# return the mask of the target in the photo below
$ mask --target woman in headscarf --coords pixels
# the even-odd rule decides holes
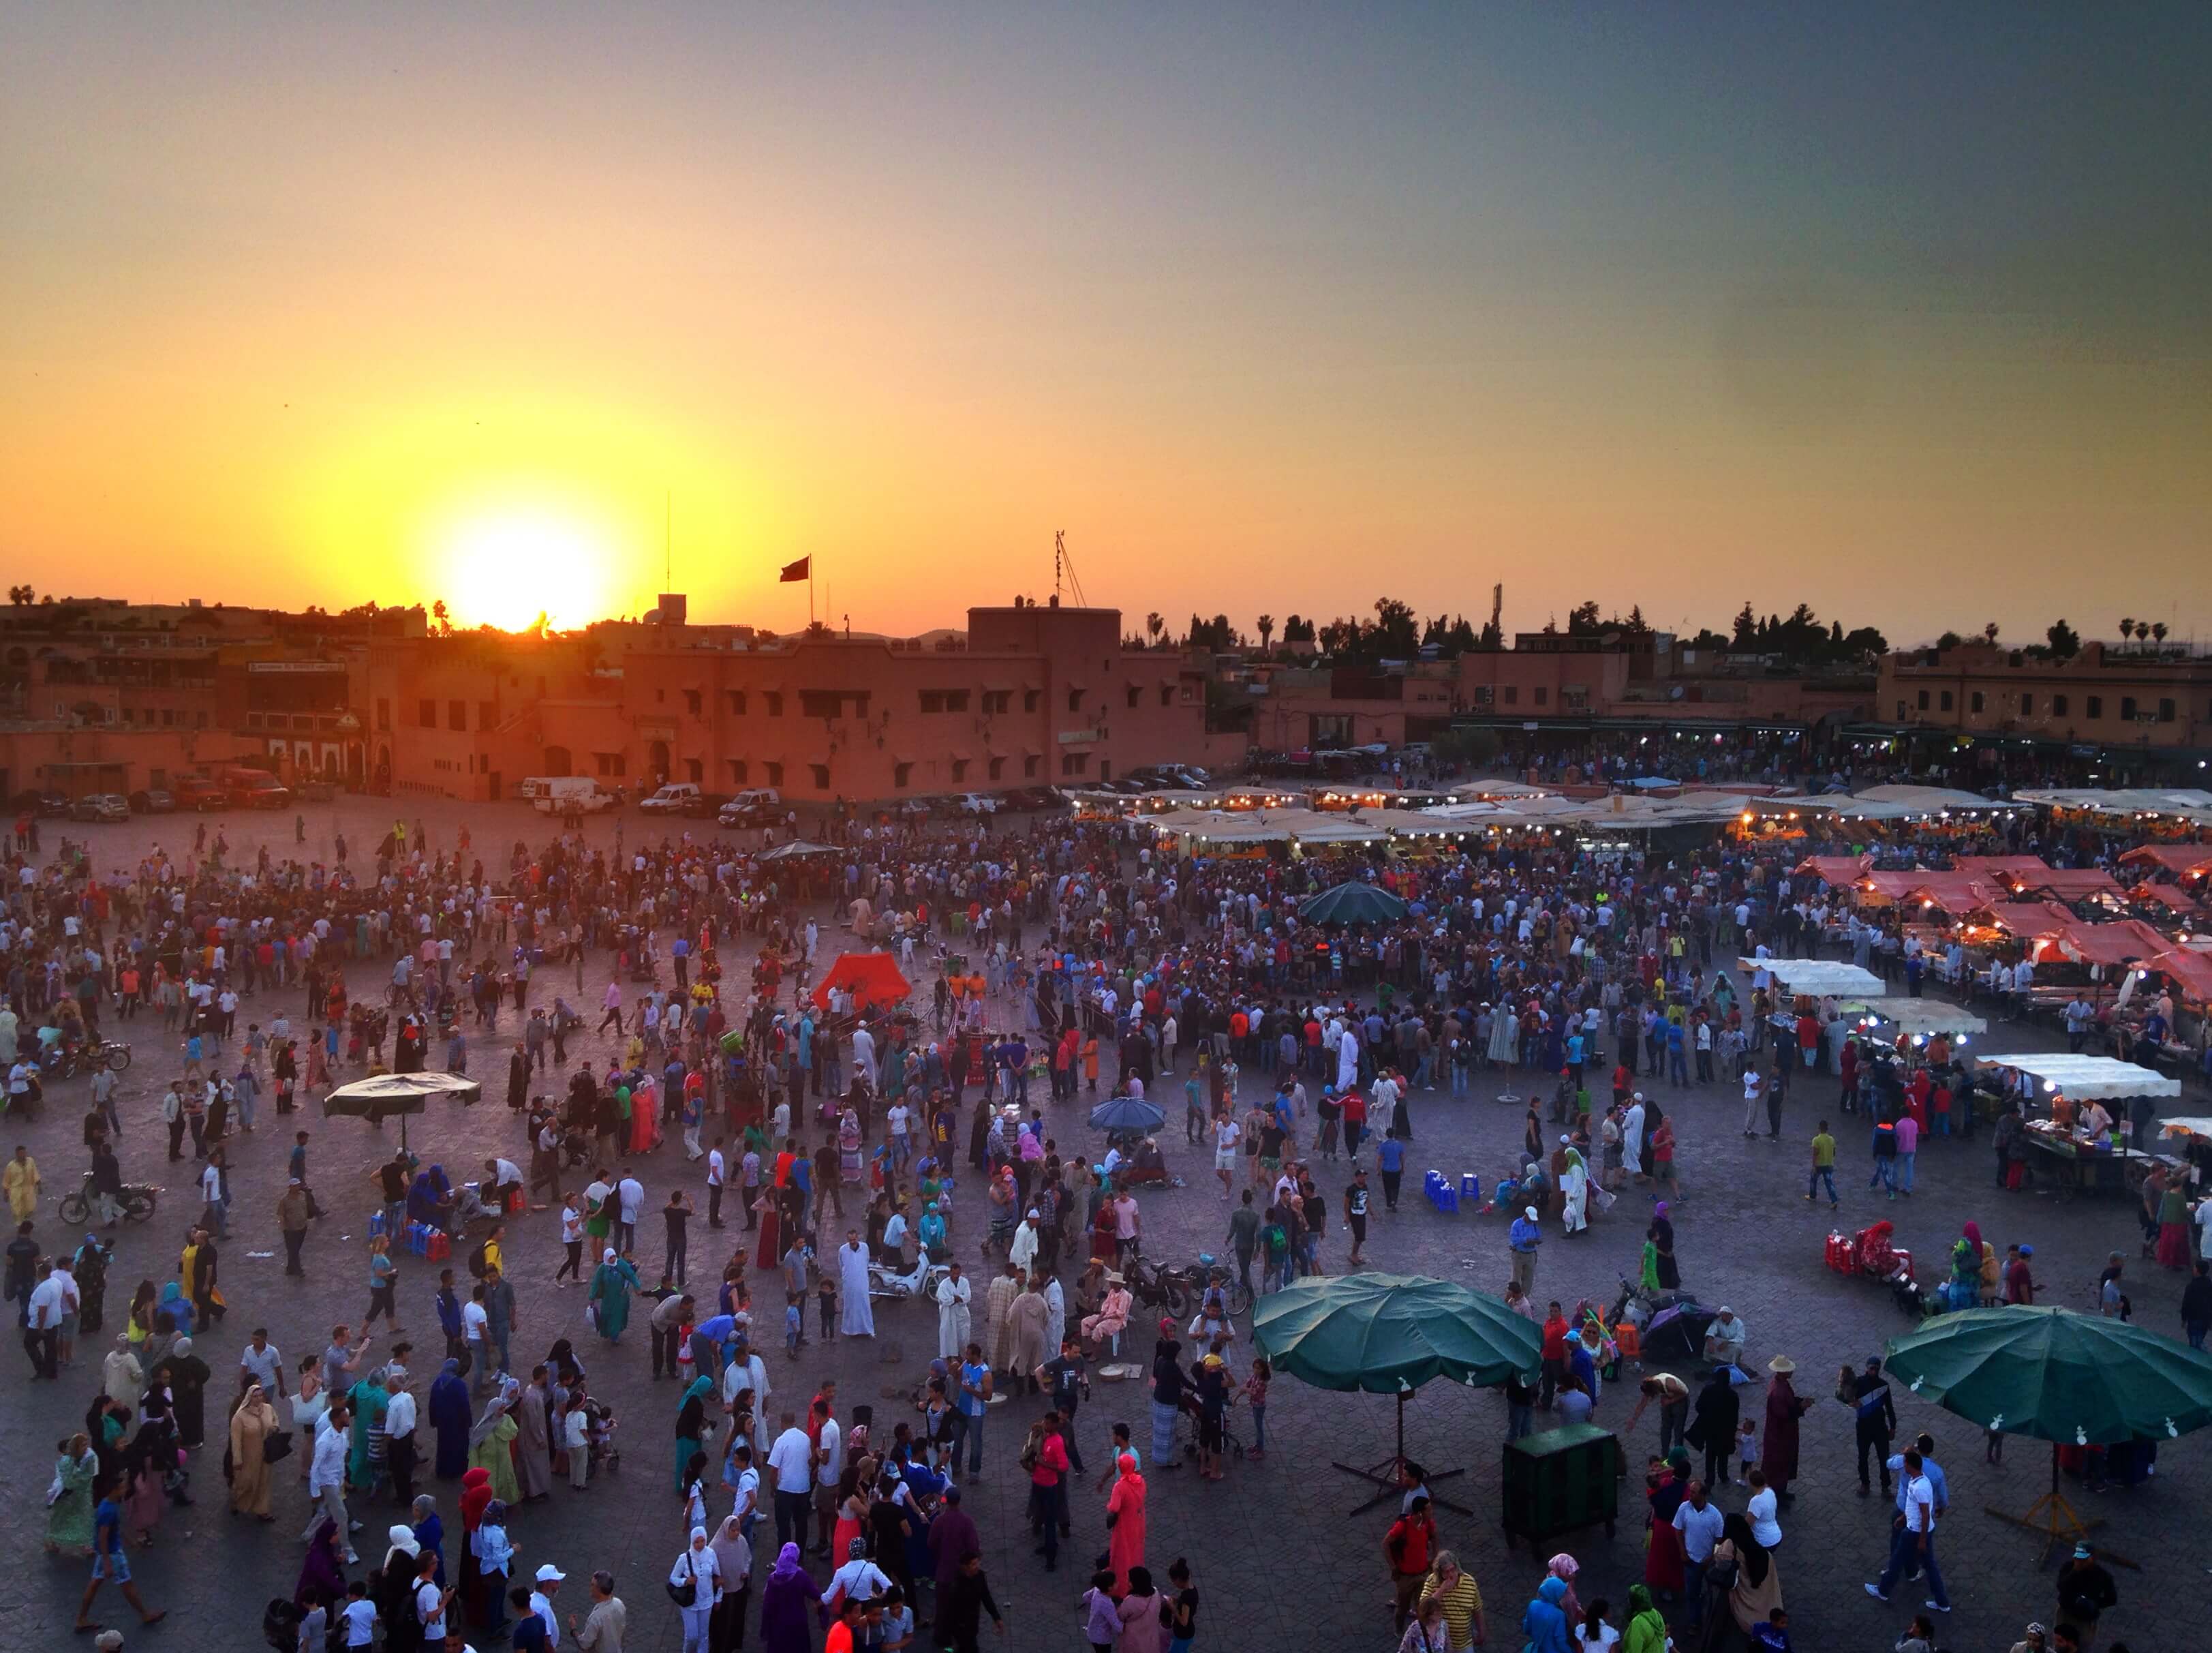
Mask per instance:
[[[345,1539],[334,1521],[325,1516],[319,1524],[312,1535],[293,1597],[294,1604],[306,1610],[316,1598],[327,1603],[343,1601],[347,1596],[347,1583],[344,1575]]]
[[[383,1424],[390,1404],[386,1369],[380,1365],[355,1384],[348,1397],[353,1412],[349,1443],[347,1480],[351,1489],[364,1493],[373,1491],[382,1471],[385,1449]]]
[[[141,1349],[141,1359],[149,1370],[166,1358],[179,1336],[188,1335],[192,1328],[195,1310],[191,1301],[184,1295],[180,1284],[173,1280],[165,1284],[152,1318],[152,1330]]]
[[[1141,1565],[1133,1568],[1119,1580],[1123,1589],[1117,1607],[1121,1630],[1116,1646],[1120,1653],[1159,1653],[1165,1643],[1161,1600],[1148,1569]]]
[[[437,1440],[434,1473],[439,1479],[449,1479],[461,1475],[468,1466],[469,1437],[472,1415],[467,1383],[461,1375],[459,1359],[450,1357],[444,1362],[439,1376],[432,1382],[428,1399],[428,1411]]]
[[[459,1600],[465,1605],[477,1600],[478,1583],[477,1561],[473,1544],[474,1534],[494,1497],[489,1471],[472,1466],[465,1474],[459,1505],[463,1529],[459,1545],[460,1568],[457,1589]]]
[[[1674,1229],[1668,1216],[1668,1202],[1660,1201],[1656,1204],[1653,1220],[1646,1233],[1650,1247],[1647,1262],[1656,1276],[1656,1290],[1674,1290],[1680,1289],[1680,1278],[1675,1258]]]
[[[483,1415],[470,1433],[470,1466],[486,1470],[493,1496],[506,1504],[520,1503],[520,1487],[513,1466],[512,1444],[520,1430],[508,1412],[507,1397],[501,1395],[488,1400]]]
[[[1109,1536],[1107,1565],[1117,1574],[1118,1595],[1127,1595],[1130,1570],[1143,1563],[1146,1534],[1147,1485],[1139,1471],[1136,1455],[1124,1452],[1117,1457],[1118,1475],[1108,1497],[1105,1516]]]
[[[265,1522],[274,1520],[270,1510],[270,1475],[265,1455],[265,1443],[278,1427],[277,1415],[258,1382],[247,1384],[242,1400],[229,1420],[229,1440],[231,1467],[230,1504],[234,1513],[253,1516]]]
[[[687,1388],[680,1399],[675,1429],[675,1484],[679,1491],[684,1490],[691,1458],[703,1453],[707,1424],[707,1404],[715,1388],[714,1377],[702,1371]]]
[[[196,1450],[205,1443],[205,1389],[213,1375],[210,1368],[192,1352],[192,1339],[179,1338],[167,1357],[173,1411],[179,1446]]]
[[[721,1590],[710,1618],[708,1628],[708,1653],[735,1653],[740,1644],[749,1603],[753,1559],[750,1545],[742,1534],[740,1522],[734,1513],[720,1522],[709,1546],[714,1554]]]
[[[1565,1232],[1570,1234],[1585,1231],[1588,1228],[1587,1208],[1589,1180],[1585,1162],[1579,1150],[1569,1145],[1565,1150],[1561,1184]]]
[[[1736,1629],[1747,1638],[1754,1626],[1765,1624],[1772,1609],[1784,1606],[1779,1571],[1771,1552],[1759,1544],[1745,1516],[1733,1513],[1725,1517],[1722,1539],[1713,1548],[1711,1565],[1732,1558],[1737,1563],[1735,1584],[1724,1593]],[[1709,1600],[1705,1616],[1708,1620],[1706,1646],[1711,1649],[1735,1639],[1714,1636],[1711,1621],[1720,1617],[1717,1602]]]
[[[477,1595],[470,1609],[471,1615],[486,1634],[496,1635],[505,1629],[507,1622],[507,1593],[514,1551],[507,1534],[507,1504],[495,1497],[486,1505],[481,1520],[470,1540],[477,1576]]]
[[[99,1461],[87,1434],[80,1432],[65,1443],[54,1468],[54,1481],[59,1491],[47,1507],[45,1546],[50,1555],[66,1548],[88,1554],[94,1545],[93,1489],[98,1478]]]
[[[421,1624],[415,1613],[415,1595],[419,1545],[408,1528],[395,1525],[389,1530],[386,1553],[368,1578],[368,1593],[385,1624],[388,1644],[396,1633],[403,1653],[429,1653],[424,1647]]]
[[[410,1189],[406,1209],[410,1220],[444,1229],[453,1205],[452,1186],[441,1164],[434,1164],[416,1173]]]
[[[416,1496],[411,1506],[412,1532],[421,1551],[428,1551],[437,1558],[437,1569],[434,1578],[442,1589],[446,1576],[443,1546],[444,1530],[434,1497],[428,1493]]]
[[[626,1327],[629,1312],[631,1292],[640,1287],[639,1278],[630,1264],[611,1247],[606,1247],[591,1282],[586,1298],[595,1315],[599,1333],[610,1343],[617,1342]]]
[[[104,1306],[108,1254],[96,1234],[88,1233],[75,1253],[71,1272],[81,1300],[78,1311],[80,1332],[88,1335],[104,1329]]]
[[[1690,1464],[1687,1451],[1679,1443],[1650,1479],[1648,1497],[1650,1510],[1644,1581],[1654,1590],[1670,1597],[1684,1589],[1685,1554],[1682,1536],[1673,1525],[1674,1516],[1686,1497]]]
[[[1562,1605],[1568,1592],[1565,1582],[1555,1576],[1547,1574],[1540,1586],[1537,1595],[1528,1605],[1520,1625],[1525,1638],[1524,1653],[1572,1653],[1568,1618]]]
[[[1571,1554],[1561,1552],[1552,1557],[1547,1564],[1547,1573],[1565,1583],[1566,1592],[1561,1605],[1571,1626],[1583,1619],[1583,1607],[1576,1593],[1574,1581],[1579,1571],[1579,1565]]]
[[[1622,1639],[1622,1653],[1668,1653],[1668,1631],[1664,1618],[1655,1604],[1650,1588],[1641,1583],[1632,1585],[1629,1591],[1630,1616]]]
[[[948,1260],[949,1252],[947,1226],[938,1201],[933,1198],[927,1202],[924,1213],[917,1227],[918,1241],[922,1253],[932,1263],[941,1264]]]
[[[759,1633],[763,1653],[813,1653],[810,1609],[819,1603],[821,1592],[801,1565],[799,1545],[787,1542],[781,1547],[763,1587]]]

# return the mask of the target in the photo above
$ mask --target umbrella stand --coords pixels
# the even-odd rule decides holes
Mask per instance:
[[[1403,1490],[1395,1470],[1405,1460],[1404,1438],[1404,1412],[1410,1389],[1401,1386],[1397,1394],[1397,1449],[1394,1457],[1366,1468],[1334,1461],[1332,1467],[1364,1480],[1378,1489],[1376,1493],[1348,1513],[1355,1518],[1397,1495]],[[1426,1472],[1423,1480],[1433,1489],[1434,1483],[1466,1474],[1465,1467]],[[1436,1495],[1431,1489],[1431,1504],[1462,1516],[1474,1517],[1473,1510]]]
[[[2100,1520],[2082,1521],[2059,1491],[2059,1447],[2055,1441],[2051,1446],[2051,1473],[2050,1491],[2037,1497],[2023,1517],[1985,1505],[1986,1514],[2039,1536],[2045,1540],[2040,1565],[2048,1565],[2052,1550],[2062,1545],[2074,1545],[2085,1540],[2089,1533],[2106,1524]],[[2099,1552],[2106,1558],[2139,1571],[2137,1564],[2106,1552]]]

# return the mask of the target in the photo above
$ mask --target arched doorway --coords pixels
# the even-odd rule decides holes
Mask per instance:
[[[656,740],[650,744],[648,754],[648,768],[650,775],[655,784],[665,784],[671,770],[671,755],[669,744],[665,741]]]
[[[562,746],[548,746],[544,753],[544,775],[550,778],[565,778],[574,774],[572,755],[569,748]]]

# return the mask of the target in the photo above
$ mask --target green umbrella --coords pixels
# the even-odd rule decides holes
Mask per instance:
[[[2014,1305],[1941,1315],[1888,1345],[1886,1364],[1892,1382],[1990,1430],[2065,1444],[2095,1445],[2172,1438],[2212,1424],[2212,1356],[2129,1322],[2059,1308]]]
[[[1479,1388],[1498,1384],[1516,1375],[1532,1382],[1540,1369],[1541,1335],[1538,1327],[1499,1302],[1436,1278],[1364,1273],[1301,1281],[1261,1299],[1254,1311],[1253,1336],[1255,1349],[1281,1371],[1319,1388],[1394,1394],[1397,1401],[1397,1451],[1394,1458],[1368,1468],[1336,1461],[1334,1467],[1381,1488],[1355,1515],[1397,1493],[1396,1466],[1405,1458],[1404,1423],[1407,1400],[1416,1388],[1437,1377]],[[1451,1469],[1427,1472],[1431,1485],[1465,1473]],[[1462,1507],[1437,1497],[1442,1507],[1468,1514]]]
[[[1356,924],[1394,922],[1406,915],[1408,905],[1400,898],[1373,885],[1355,881],[1339,885],[1307,900],[1298,907],[1301,917],[1311,923],[1324,924]]]
[[[1891,1382],[1989,1430],[2052,1443],[2051,1487],[2021,1517],[1992,1509],[1988,1513],[2034,1533],[2050,1546],[2083,1539],[2100,1522],[2083,1522],[2059,1492],[2059,1446],[2106,1446],[2172,1438],[2212,1424],[2212,1356],[2125,1321],[2052,1308],[2012,1305],[1942,1315],[1888,1344],[1886,1363]]]

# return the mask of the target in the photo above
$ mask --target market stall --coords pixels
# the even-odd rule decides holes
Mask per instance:
[[[2037,1156],[2036,1175],[2076,1191],[2129,1192],[2141,1184],[2155,1156],[2125,1145],[2118,1115],[2102,1104],[2144,1097],[2179,1096],[2180,1082],[2148,1068],[2109,1058],[2055,1052],[2001,1052],[1979,1055],[1981,1067],[2008,1070],[2034,1083],[2051,1104],[2051,1118],[2027,1119],[2021,1140]],[[2109,1121],[2103,1130],[2092,1130],[2084,1106],[2091,1103]]]
[[[1738,957],[1738,966],[1747,975],[1764,972],[1771,977],[1782,991],[1794,997],[1876,997],[1881,996],[1885,986],[1881,978],[1863,967],[1843,961],[1821,960]]]

